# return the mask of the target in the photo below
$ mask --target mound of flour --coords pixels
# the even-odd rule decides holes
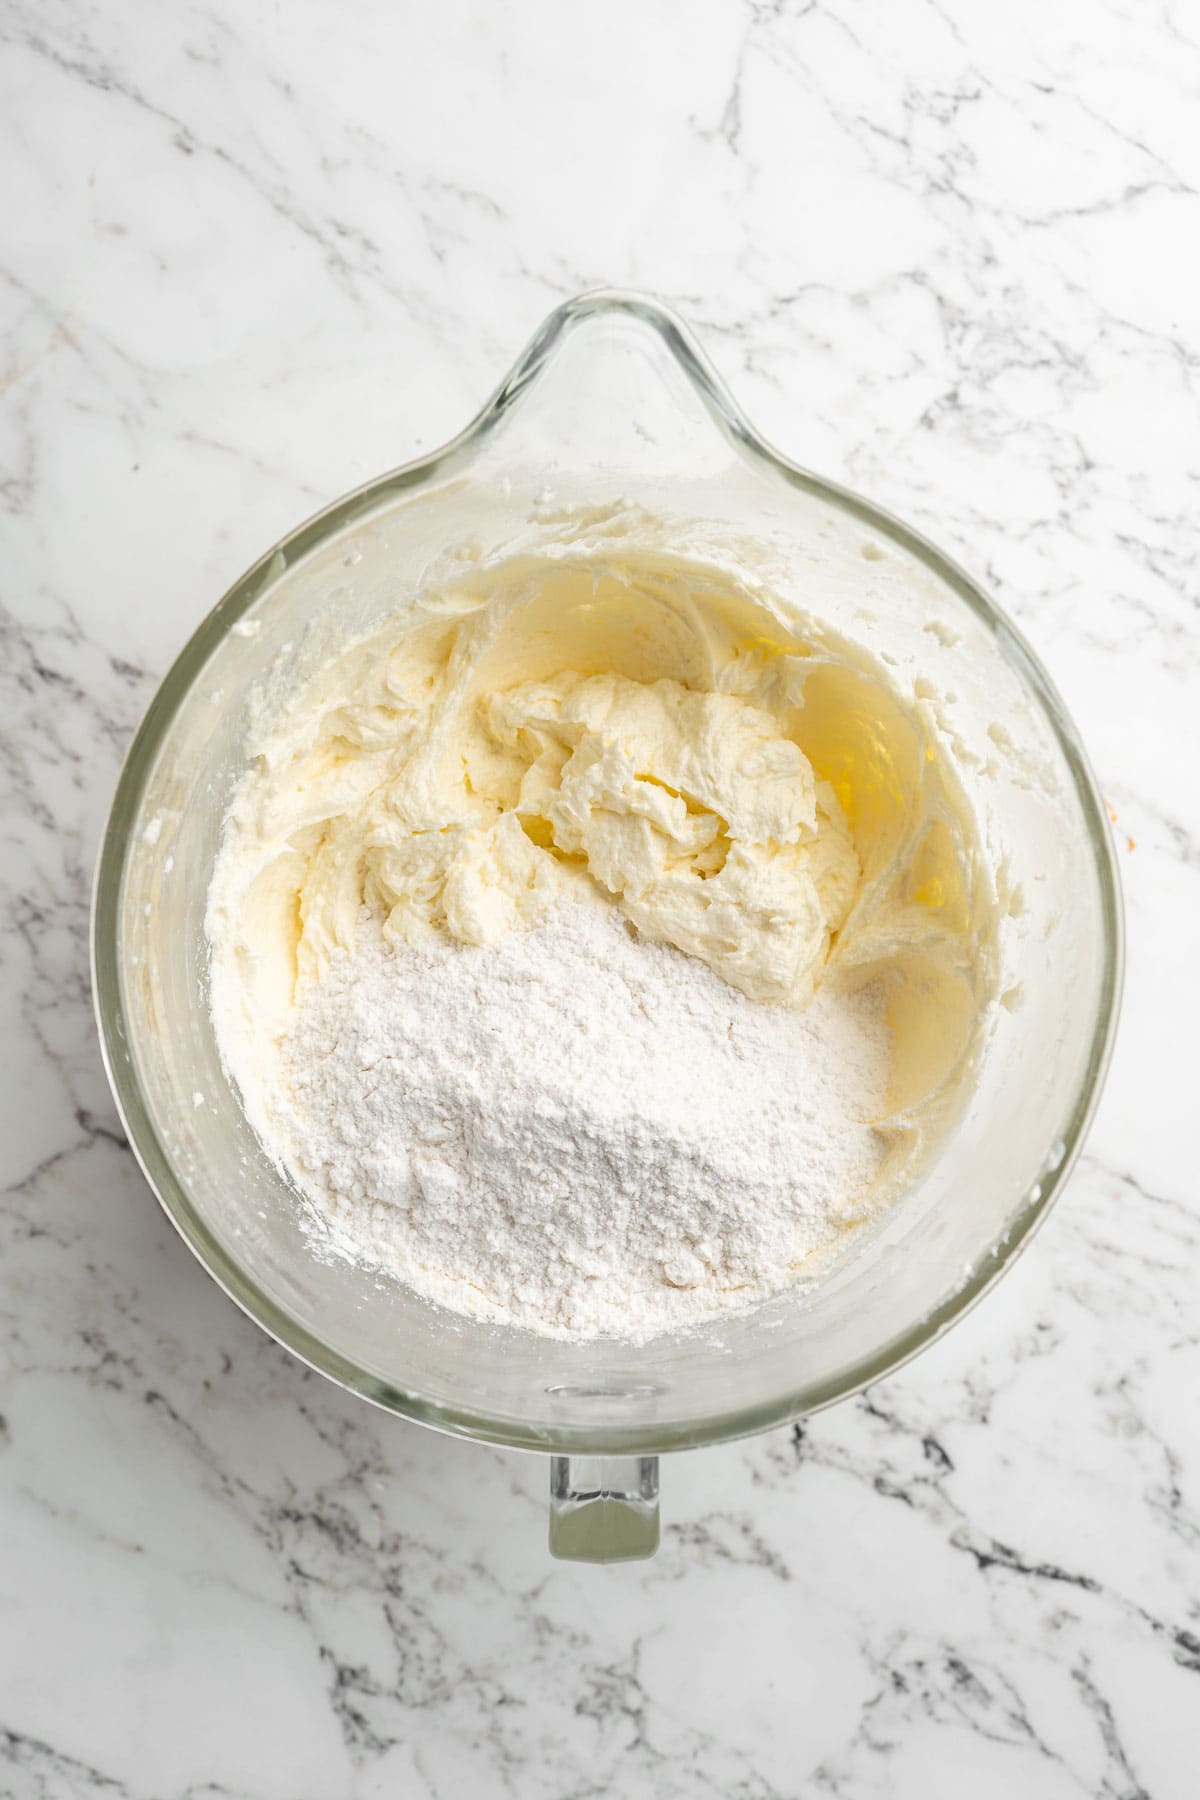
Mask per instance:
[[[822,994],[802,1013],[749,1001],[696,959],[636,938],[613,908],[575,900],[483,949],[441,941],[417,948],[388,946],[374,917],[364,913],[353,954],[336,952],[322,980],[302,985],[283,1046],[270,1110],[280,1150],[340,1244],[455,1310],[567,1336],[612,1333],[639,1340],[752,1302],[788,1283],[807,1254],[829,1243],[860,1208],[880,1168],[884,1143],[868,1121],[882,1111],[890,1044],[878,996]]]

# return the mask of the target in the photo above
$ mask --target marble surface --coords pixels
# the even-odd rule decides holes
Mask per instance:
[[[546,4],[74,5],[2,0],[0,71],[4,782],[0,1268],[0,1791],[23,1800],[539,1796],[679,1796],[1171,1800],[1195,1794],[1200,1712],[1200,1205],[1187,1122],[1195,1117],[1200,889],[1197,582],[1200,17],[1181,3],[959,0]],[[655,1563],[601,1572],[546,1559],[543,1464],[445,1439],[375,1414],[289,1360],[219,1294],[163,1219],[124,1146],[96,1053],[85,948],[91,863],[123,745],[182,639],[243,565],[317,504],[456,431],[557,299],[600,282],[648,287],[682,308],[756,422],[796,458],[861,488],[925,528],[988,581],[1043,654],[1083,729],[1116,820],[1131,947],[1123,1036],[1086,1157],[1036,1244],[986,1304],[901,1376],[800,1428],[667,1463],[664,1548]]]

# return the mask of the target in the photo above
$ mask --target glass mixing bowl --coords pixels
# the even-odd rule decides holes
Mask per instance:
[[[267,1331],[314,1368],[387,1410],[468,1437],[551,1454],[551,1546],[557,1554],[601,1560],[648,1554],[657,1542],[657,1455],[775,1427],[856,1392],[931,1343],[986,1290],[1024,1244],[1068,1175],[1096,1103],[1115,1031],[1122,953],[1120,898],[1108,825],[1079,737],[1044,670],[1016,630],[968,576],[918,534],[865,501],[786,462],[754,432],[677,318],[648,298],[604,291],[558,307],[474,422],[448,446],[341,499],[284,539],[239,579],[189,640],[148,709],[120,775],[98,865],[93,918],[94,993],[109,1078],[132,1148],[167,1213],[210,1274]],[[207,1003],[206,892],[229,792],[242,767],[250,690],[287,682],[411,594],[448,546],[472,539],[484,555],[511,539],[535,510],[621,499],[650,508],[686,552],[700,536],[759,546],[776,592],[809,595],[812,608],[887,662],[901,685],[943,698],[961,767],[990,772],[970,784],[991,856],[1015,896],[1001,934],[1004,991],[965,1112],[945,1147],[873,1234],[821,1281],[699,1331],[635,1347],[618,1341],[566,1342],[441,1311],[382,1275],[314,1254],[295,1196],[259,1147],[221,1065]]]

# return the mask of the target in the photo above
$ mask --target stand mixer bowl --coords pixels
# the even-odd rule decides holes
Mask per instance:
[[[134,737],[116,791],[97,869],[93,923],[94,994],[107,1071],[132,1149],[165,1210],[206,1269],[248,1314],[310,1366],[378,1405],[430,1427],[551,1456],[551,1547],[560,1555],[607,1561],[649,1554],[658,1542],[658,1454],[756,1433],[834,1403],[889,1373],[943,1333],[990,1286],[1028,1240],[1070,1172],[1098,1098],[1115,1031],[1123,956],[1119,890],[1107,818],[1075,728],[1044,670],[1013,626],[968,576],[918,534],[867,502],[788,463],[755,433],[675,316],[645,297],[602,291],[557,307],[474,422],[446,447],[339,500],[282,540],[233,585],[178,656]],[[954,693],[955,754],[991,772],[971,789],[988,853],[1015,900],[1001,932],[1002,984],[1013,1005],[996,1007],[961,1121],[878,1227],[823,1279],[688,1333],[635,1346],[613,1339],[567,1342],[446,1312],[378,1272],[315,1254],[293,1191],[257,1142],[220,1060],[207,1000],[206,897],[226,804],[243,766],[249,696],[257,686],[289,683],[415,592],[447,547],[470,539],[484,557],[507,543],[535,512],[617,501],[644,506],[689,554],[697,539],[736,545],[762,546],[776,593],[811,593],[812,608],[887,662],[900,685],[930,679]]]

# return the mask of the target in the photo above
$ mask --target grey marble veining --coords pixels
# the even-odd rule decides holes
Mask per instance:
[[[1181,1800],[1196,1793],[1200,1703],[1200,1213],[1193,1146],[1200,927],[1197,536],[1200,225],[1200,21],[1186,6],[721,1],[710,8],[501,6],[89,8],[0,0],[0,515],[3,527],[3,1128],[0,1133],[0,1792],[45,1799],[653,1796]],[[175,650],[222,589],[275,536],[330,497],[458,430],[554,300],[600,281],[652,288],[684,310],[754,420],[791,455],[863,489],[927,530],[986,579],[1040,649],[1083,730],[1116,821],[1131,929],[1125,1024],[1085,1161],[1033,1247],[985,1304],[904,1373],[804,1426],[666,1464],[664,1549],[654,1563],[601,1572],[547,1561],[541,1463],[431,1435],[371,1412],[292,1362],[233,1309],[175,1239],[122,1144],[91,1026],[86,937],[92,857],[124,744]]]

